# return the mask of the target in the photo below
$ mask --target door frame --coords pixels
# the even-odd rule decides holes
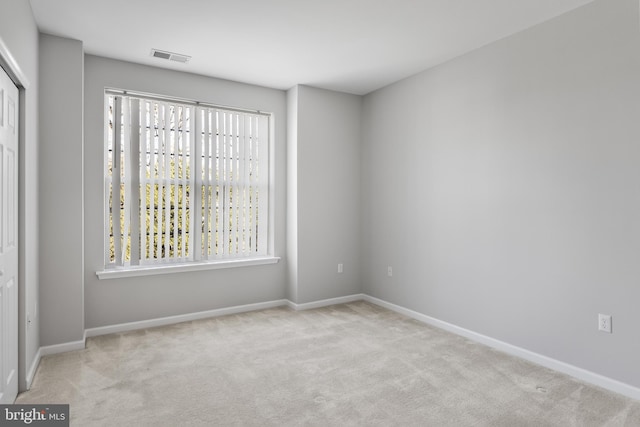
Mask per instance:
[[[27,323],[25,306],[26,302],[24,275],[21,271],[24,262],[22,255],[23,251],[24,221],[23,202],[25,195],[19,190],[23,188],[23,172],[19,166],[18,176],[18,293],[18,392],[26,390],[31,386],[27,382],[27,366],[30,361],[26,361]],[[29,90],[30,82],[18,62],[0,35],[0,65],[19,90],[18,153],[20,159],[24,155],[25,139],[25,104],[26,100],[25,91]],[[18,164],[20,167],[21,159]]]

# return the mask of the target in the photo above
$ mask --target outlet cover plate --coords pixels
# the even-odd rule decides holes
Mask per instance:
[[[612,333],[612,320],[611,315],[602,314],[598,314],[598,330],[604,332],[608,333]]]

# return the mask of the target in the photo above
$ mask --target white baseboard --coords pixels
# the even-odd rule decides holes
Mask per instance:
[[[551,358],[463,328],[385,301],[365,294],[363,300],[380,306],[422,322],[486,345],[506,353],[571,376],[586,382],[640,401],[640,388],[633,386]]]
[[[85,332],[87,337],[91,337],[115,333],[124,332],[155,327],[168,325],[195,320],[220,316],[267,309],[287,305],[288,300],[277,300],[267,302],[243,305],[217,309],[199,312],[140,321],[87,329]]]
[[[297,311],[310,309],[362,300],[364,299],[364,294],[357,294],[347,296],[317,301],[301,304],[297,304],[285,299],[259,303],[236,306],[199,312],[140,321],[106,326],[102,327],[90,328],[85,331],[86,337],[90,337],[123,332],[168,325],[189,321],[220,316],[240,313],[260,310],[283,306],[287,306]]]
[[[346,303],[363,300],[366,296],[363,294],[355,294],[351,295],[322,300],[306,303],[301,304],[297,304],[287,299],[287,305],[291,308],[297,311],[305,310],[323,307],[333,305]]]
[[[26,390],[30,389],[42,356],[41,348],[39,348],[34,358],[28,371],[27,372],[25,380],[26,386]]]
[[[87,329],[83,340],[74,342],[42,347],[38,351],[26,378],[27,388],[30,387],[41,357],[48,355],[70,351],[84,349],[86,338],[114,333],[124,332],[213,317],[259,310],[283,306],[287,306],[294,310],[298,311],[311,309],[363,300],[428,324],[486,345],[506,353],[571,376],[586,382],[640,401],[640,388],[621,382],[522,348],[437,319],[365,294],[354,294],[352,295],[299,304],[286,299],[224,308],[147,320]]]
[[[86,334],[85,332],[84,339],[77,341],[59,344],[55,345],[45,346],[40,347],[39,352],[41,357],[55,354],[85,349]]]

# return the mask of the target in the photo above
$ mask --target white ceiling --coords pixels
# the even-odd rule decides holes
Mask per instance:
[[[82,40],[86,53],[281,89],[303,84],[356,94],[364,94],[479,47],[510,35],[592,1],[587,0],[127,0],[30,0],[37,23],[42,32]],[[151,48],[191,55],[191,62],[183,64],[150,57]]]

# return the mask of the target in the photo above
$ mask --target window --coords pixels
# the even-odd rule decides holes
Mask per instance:
[[[237,110],[190,102],[107,90],[105,98],[105,271],[111,269],[196,264],[255,259],[269,256],[269,175],[270,115],[261,112]]]

